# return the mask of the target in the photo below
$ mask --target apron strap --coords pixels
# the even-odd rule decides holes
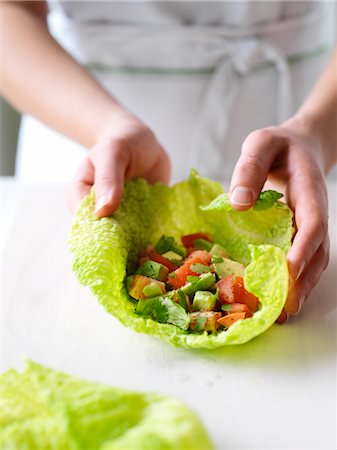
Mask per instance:
[[[208,82],[199,107],[199,114],[197,118],[189,152],[190,158],[189,162],[191,167],[195,166],[200,167],[201,160],[207,164],[207,169],[214,173],[218,179],[222,179],[222,172],[225,162],[225,151],[230,123],[231,111],[234,106],[238,96],[242,76],[246,75],[262,63],[273,63],[277,72],[278,80],[276,114],[277,123],[281,123],[292,114],[292,98],[289,67],[286,59],[279,49],[262,39],[249,38],[238,41],[230,42],[228,50],[216,66]],[[207,153],[207,163],[204,156]],[[220,147],[223,151],[219,152]]]

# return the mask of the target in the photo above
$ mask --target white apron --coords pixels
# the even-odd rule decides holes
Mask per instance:
[[[261,9],[261,2],[235,2],[225,5],[233,13],[228,24],[209,24],[212,3],[200,2],[197,6],[203,19],[187,25],[178,20],[180,14],[186,13],[187,2],[175,4],[175,17],[165,15],[161,9],[160,17],[152,14],[153,10],[143,8],[143,23],[139,22],[140,12],[133,9],[135,4],[125,2],[121,11],[114,3],[105,3],[104,8],[112,7],[112,17],[120,15],[116,23],[88,20],[93,11],[84,10],[83,2],[69,2],[68,6],[80,19],[67,18],[64,13],[56,10],[50,14],[49,21],[51,31],[57,40],[82,64],[122,103],[151,127],[172,158],[174,180],[185,178],[191,167],[196,168],[201,174],[223,182],[229,179],[239,154],[243,139],[254,129],[282,122],[300,105],[312,87],[327,60],[332,41],[333,2],[264,2],[268,9]],[[17,164],[17,174],[26,181],[69,181],[87,150],[49,129],[31,117],[25,116],[22,121]],[[145,2],[146,8],[156,8],[156,2]],[[286,3],[289,15],[282,15],[282,8]],[[298,12],[295,6],[300,3],[307,6]],[[135,16],[127,13],[129,7]],[[124,24],[121,17],[129,19]],[[289,4],[294,8],[290,12]]]

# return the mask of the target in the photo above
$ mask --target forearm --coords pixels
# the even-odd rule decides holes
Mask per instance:
[[[57,43],[49,33],[46,22],[45,12],[41,10],[42,1],[37,9],[34,3],[18,2],[2,2],[1,6],[3,23],[2,42],[3,53],[2,57],[1,92],[19,111],[34,115],[51,127],[68,136],[86,147],[90,147],[94,145],[104,126],[105,122],[113,123],[113,119],[124,111],[120,104],[104,90],[87,71],[72,59]]]
[[[336,48],[328,65],[310,94],[308,98],[294,117],[303,122],[313,135],[317,136],[321,144],[324,168],[327,173],[337,161],[337,48]]]

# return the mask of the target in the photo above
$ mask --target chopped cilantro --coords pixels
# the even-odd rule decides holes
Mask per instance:
[[[212,260],[213,265],[214,263],[218,263],[223,262],[223,257],[222,257],[218,255],[213,255]]]
[[[221,310],[224,311],[230,311],[231,309],[231,305],[229,304],[224,304],[221,306]]]

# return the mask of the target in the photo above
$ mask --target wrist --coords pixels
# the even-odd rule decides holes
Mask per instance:
[[[95,135],[95,143],[104,140],[108,139],[112,136],[118,134],[118,130],[126,123],[134,123],[139,121],[133,114],[121,105],[116,102],[105,116],[98,129]]]
[[[286,128],[289,128],[297,134],[298,134],[310,144],[310,147],[314,149],[313,155],[324,173],[325,174],[332,168],[335,163],[333,156],[334,146],[331,142],[327,142],[327,138],[324,127],[322,127],[316,117],[301,111],[300,111],[281,125]]]

